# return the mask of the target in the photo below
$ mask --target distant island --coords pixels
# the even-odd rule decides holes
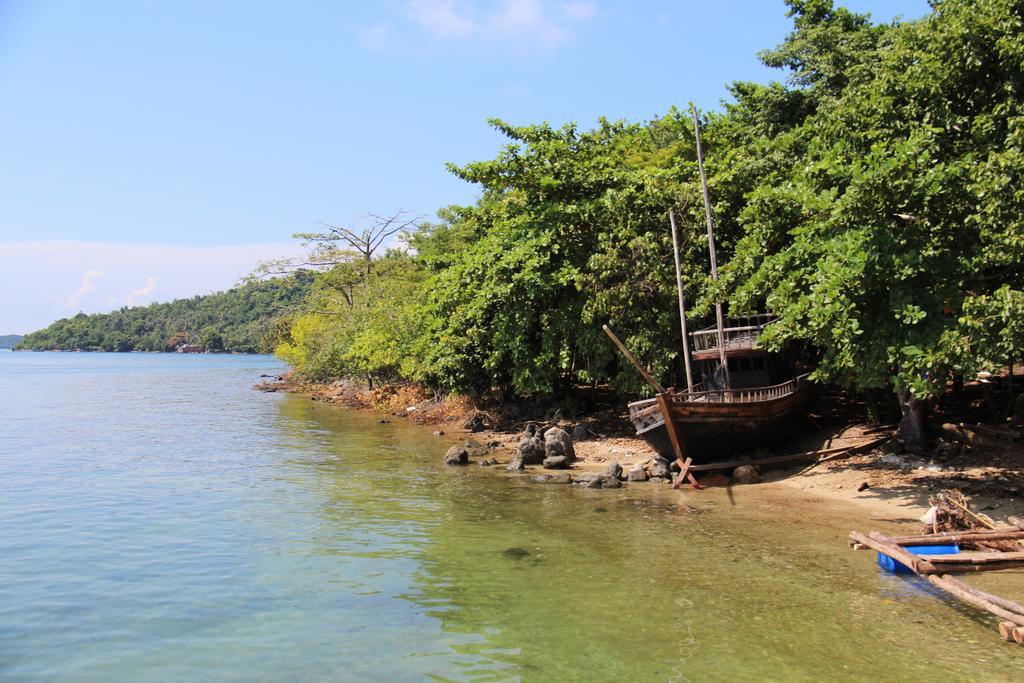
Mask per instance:
[[[0,349],[12,349],[23,339],[23,335],[16,335],[12,334],[10,335],[0,335]]]
[[[281,317],[291,312],[305,300],[313,279],[310,273],[299,272],[287,277],[253,282],[223,292],[137,307],[125,307],[109,313],[88,315],[83,313],[57,321],[45,328],[22,337],[14,335],[0,338],[6,344],[18,350],[55,351],[99,351],[118,352],[141,351],[172,352],[176,351],[256,353],[271,351],[276,340],[275,323]]]

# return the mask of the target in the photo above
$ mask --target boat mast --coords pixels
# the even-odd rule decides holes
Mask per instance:
[[[710,197],[705,173],[700,124],[695,106],[691,102],[691,112],[695,130],[697,157],[702,188],[706,219],[711,271],[713,281],[718,282],[717,265]],[[723,369],[725,380],[725,388],[730,389],[731,385],[725,347],[724,324],[722,306],[720,302],[715,304],[717,333],[719,342],[719,348],[720,362]]]
[[[693,393],[694,388],[688,340],[687,325],[685,313],[685,305],[678,238],[674,211],[670,209],[669,214],[672,236],[677,284],[678,302],[680,318],[684,360],[688,393]]]

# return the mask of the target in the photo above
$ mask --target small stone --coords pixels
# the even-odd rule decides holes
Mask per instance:
[[[525,464],[521,458],[517,457],[505,468],[509,471],[521,471],[525,470]]]
[[[444,436],[445,432],[441,430],[438,430],[433,432],[433,436],[437,437]]]
[[[603,488],[618,488],[622,487],[622,483],[617,475],[612,477],[605,475],[600,478],[601,484]]]
[[[754,484],[761,481],[760,472],[756,466],[748,465],[741,465],[733,470],[733,478],[737,484]]]
[[[870,484],[867,482],[863,482],[858,486],[857,491],[860,492],[864,491],[870,488]]]
[[[390,420],[386,419],[381,419],[377,422],[380,424],[386,424],[390,423]]]
[[[443,464],[452,466],[463,465],[469,463],[469,456],[467,452],[464,448],[457,446],[452,446],[445,454],[443,458]]]

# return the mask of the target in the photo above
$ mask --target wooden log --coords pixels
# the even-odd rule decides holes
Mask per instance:
[[[928,534],[898,537],[890,537],[891,541],[897,545],[909,547],[913,546],[944,545],[952,544],[957,545],[976,542],[987,541],[1024,539],[1024,529],[998,529],[994,530],[953,532],[944,532],[936,534]]]
[[[897,546],[883,542],[855,531],[850,534],[850,540],[853,542],[874,550],[887,556],[895,560],[908,567],[916,573],[924,573],[935,570],[930,563],[924,562],[927,566],[922,571],[921,566],[922,562],[917,557]]]
[[[977,424],[971,428],[984,435],[991,436],[995,438],[1012,441],[1018,439],[1020,435],[1018,431],[984,424]]]
[[[927,578],[932,584],[956,597],[966,603],[989,612],[999,617],[1002,621],[1014,623],[1018,626],[1024,626],[1024,616],[1010,612],[988,601],[962,589],[943,575],[931,574]]]
[[[935,572],[942,573],[959,573],[1000,571],[1024,568],[1024,561],[1016,561],[994,562],[989,563],[969,564],[946,563],[932,562]]]
[[[1024,605],[981,590],[973,587],[952,576],[945,575],[944,578],[958,587],[982,599],[984,599],[1002,608],[1015,613],[1024,616]]]
[[[708,471],[730,469],[743,465],[757,465],[778,464],[812,459],[834,454],[853,452],[857,450],[881,443],[892,438],[887,436],[879,439],[874,439],[857,444],[829,449],[787,455],[773,456],[758,459],[726,461],[714,463],[708,463],[691,466],[691,471]]]
[[[907,551],[893,543],[891,539],[876,531],[872,531],[867,535],[873,540],[883,545],[891,550],[897,550],[901,555],[898,557],[890,553],[887,554],[913,570],[917,573],[922,574],[934,572],[935,568],[932,562],[922,557]]]
[[[1002,621],[998,626],[1000,635],[1005,642],[1014,642],[1013,631],[1018,626],[1012,622]]]
[[[945,423],[941,425],[942,435],[950,439],[975,447],[1001,449],[1012,449],[1018,446],[1003,439],[981,434],[968,427],[962,423],[958,424]]]
[[[1012,630],[1012,637],[1014,641],[1019,644],[1024,644],[1024,627],[1018,626]]]
[[[1019,529],[1024,530],[1024,519],[1014,516],[1009,516],[1008,521]]]

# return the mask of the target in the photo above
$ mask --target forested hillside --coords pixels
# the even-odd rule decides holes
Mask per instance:
[[[277,352],[310,378],[360,375],[387,381],[415,380],[440,389],[556,394],[579,383],[610,382],[621,389],[642,390],[641,378],[621,363],[600,330],[607,321],[664,383],[680,386],[681,365],[668,212],[675,209],[682,232],[685,284],[695,325],[720,301],[733,313],[767,310],[779,316],[763,340],[773,348],[799,342],[819,356],[815,378],[853,389],[894,391],[906,412],[914,412],[952,379],[1006,366],[1024,355],[1024,2],[1020,0],[935,0],[931,14],[919,20],[882,25],[823,0],[788,0],[794,28],[783,44],[760,54],[765,64],[779,70],[778,83],[732,83],[730,102],[702,117],[722,279],[710,280],[692,123],[688,112],[673,110],[649,123],[601,122],[594,130],[492,122],[510,140],[495,158],[450,169],[482,192],[476,204],[444,209],[441,223],[423,226],[407,235],[411,248],[367,260],[338,258],[317,278],[304,313],[293,318]],[[318,248],[351,246],[343,234],[333,231],[310,237]]]
[[[42,330],[26,335],[16,348],[36,350],[158,351],[171,351],[183,344],[199,345],[203,350],[251,353],[271,350],[277,322],[305,299],[312,281],[311,273],[299,272],[287,277],[249,283],[224,292],[138,307],[125,307],[111,313],[87,315],[82,312],[71,318],[59,320]]]
[[[0,335],[0,349],[6,349],[13,348],[23,337],[20,335]]]

